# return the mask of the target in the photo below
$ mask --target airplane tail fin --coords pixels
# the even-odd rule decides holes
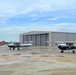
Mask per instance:
[[[4,44],[4,41],[2,41],[2,44]]]
[[[33,41],[31,41],[28,43],[32,45]]]
[[[2,41],[1,43],[0,41],[0,45],[3,45],[4,43],[4,41]]]

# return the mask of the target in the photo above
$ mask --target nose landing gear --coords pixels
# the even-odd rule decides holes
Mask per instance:
[[[75,53],[74,49],[72,52],[73,53]]]
[[[65,51],[61,50],[61,54],[62,53]]]

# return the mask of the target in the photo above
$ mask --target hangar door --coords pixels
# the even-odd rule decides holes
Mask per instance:
[[[23,37],[23,41],[29,41],[27,42],[32,41],[33,41],[33,46],[48,46],[48,44],[49,43],[45,42],[49,40],[49,34],[34,34],[32,35],[24,35]]]
[[[35,34],[35,36],[34,34],[32,38],[34,43],[33,45],[36,46],[47,46],[49,45],[45,42],[49,40],[48,35],[49,34]]]

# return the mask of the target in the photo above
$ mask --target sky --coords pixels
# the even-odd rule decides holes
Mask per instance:
[[[76,33],[76,0],[0,0],[0,41],[4,40],[5,41],[19,41],[19,34],[31,31],[51,31],[66,32],[72,32]]]

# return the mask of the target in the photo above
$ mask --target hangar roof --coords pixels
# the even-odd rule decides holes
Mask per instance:
[[[22,35],[26,35],[35,34],[43,34],[54,33],[52,32],[57,33],[72,33],[73,35],[73,32],[62,32],[50,31],[32,31],[24,33],[20,34]],[[76,33],[75,32],[75,34],[76,34]]]
[[[24,33],[21,35],[25,35],[36,34],[43,34],[51,32],[49,31],[32,31]]]

